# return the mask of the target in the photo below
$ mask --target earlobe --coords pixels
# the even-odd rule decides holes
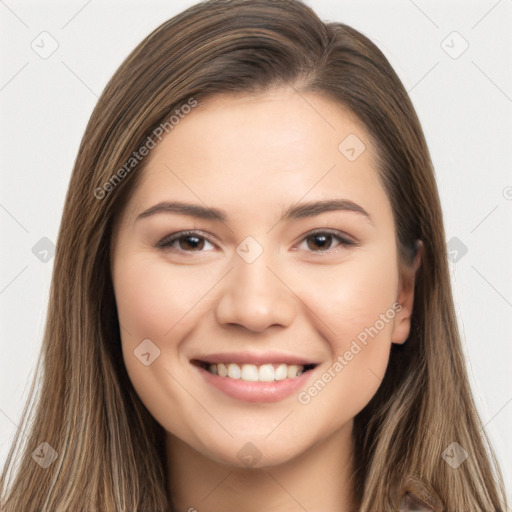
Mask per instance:
[[[421,260],[423,252],[423,244],[421,240],[417,240],[417,248],[413,264],[409,267],[402,269],[400,276],[398,293],[397,298],[397,302],[401,307],[396,316],[391,339],[392,343],[399,344],[403,344],[407,339],[410,333],[411,319],[413,308],[416,274],[421,264]]]

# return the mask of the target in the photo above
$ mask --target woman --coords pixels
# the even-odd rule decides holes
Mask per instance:
[[[345,24],[321,22],[311,9],[296,0],[215,0],[198,4],[160,26],[133,51],[107,85],[87,126],[70,182],[57,247],[47,324],[41,353],[44,375],[32,427],[18,470],[7,491],[7,473],[18,438],[13,445],[1,481],[2,511],[303,510],[345,511],[440,510],[507,510],[502,483],[471,397],[451,295],[442,214],[432,166],[422,131],[408,95],[383,54],[365,37]]]

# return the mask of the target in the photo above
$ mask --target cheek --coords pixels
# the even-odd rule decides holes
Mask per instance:
[[[315,287],[309,286],[305,301],[312,312],[318,329],[322,334],[330,352],[331,360],[325,364],[317,377],[303,393],[301,403],[315,402],[317,407],[332,411],[331,418],[333,425],[354,416],[366,405],[376,392],[384,375],[388,362],[391,345],[391,336],[397,311],[395,302],[398,279],[397,269],[392,265],[394,254],[391,247],[387,258],[356,258],[348,265],[342,265],[335,271],[326,267],[324,276],[315,275]],[[340,408],[332,409],[332,404],[339,404]],[[317,283],[324,283],[320,288]]]
[[[170,362],[178,357],[178,344],[173,342],[176,332],[181,329],[188,309],[187,293],[181,293],[178,285],[168,273],[164,272],[164,264],[142,253],[132,255],[118,261],[114,269],[114,283],[116,302],[120,326],[124,362],[131,379],[140,396],[150,401],[155,399],[155,386],[158,380],[164,377],[164,368],[168,367]]]
[[[149,338],[167,347],[177,331],[189,324],[197,309],[201,308],[200,299],[208,289],[211,278],[192,266],[179,268],[174,271],[167,261],[141,254],[119,264],[115,271],[115,293],[118,313],[121,324],[126,328],[125,334],[131,333],[128,337],[135,341]]]
[[[187,411],[193,407],[189,397],[176,382],[184,382],[182,366],[176,363],[180,360],[180,340],[185,339],[197,321],[196,315],[200,314],[202,305],[200,300],[211,286],[211,278],[194,271],[191,267],[184,272],[183,267],[174,272],[170,271],[170,263],[142,254],[134,254],[115,263],[113,276],[117,309],[120,323],[123,359],[130,379],[138,395],[155,419],[168,430],[178,429],[186,429]],[[178,407],[184,415],[170,421],[167,412],[171,407]],[[149,353],[149,364],[145,364],[141,358],[143,353]],[[140,345],[143,341],[150,339],[151,344]]]
[[[391,308],[385,327],[379,322],[379,331],[382,331],[383,339],[390,336],[394,315],[392,307],[397,298],[398,270],[394,262],[394,252],[391,247],[386,252],[385,247],[380,251],[381,257],[375,257],[371,254],[356,255],[349,261],[335,268],[327,266],[318,268],[313,272],[301,274],[301,297],[324,325],[323,332],[333,348],[343,350],[348,339],[356,336],[361,332],[374,325],[377,320]]]
[[[163,374],[159,378],[168,379],[168,374],[162,373],[165,368],[180,368],[178,363],[188,363],[180,352],[181,344],[185,342],[199,323],[199,319],[205,319],[211,312],[210,291],[221,278],[223,274],[217,274],[205,266],[195,265],[173,267],[165,258],[155,258],[154,254],[132,252],[129,256],[119,259],[113,269],[114,289],[119,320],[124,361],[133,382],[140,386],[144,385],[144,379],[153,380],[159,372]],[[142,342],[149,339],[156,346],[154,350],[158,357],[150,366],[143,366],[136,355]]]

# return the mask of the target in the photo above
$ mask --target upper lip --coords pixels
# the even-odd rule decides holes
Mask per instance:
[[[318,363],[306,358],[280,352],[225,352],[198,356],[192,358],[191,361],[214,364],[219,363],[251,364],[255,365],[274,364],[316,365]]]

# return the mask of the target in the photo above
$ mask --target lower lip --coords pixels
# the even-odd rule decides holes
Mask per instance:
[[[249,402],[265,403],[270,402],[278,402],[288,397],[305,385],[314,369],[308,371],[295,378],[287,378],[279,381],[267,382],[252,382],[226,377],[221,377],[211,373],[199,366],[194,366],[207,382],[229,396],[236,399]]]

